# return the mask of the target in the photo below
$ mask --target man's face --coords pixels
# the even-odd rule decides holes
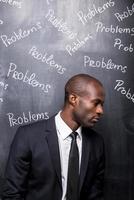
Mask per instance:
[[[82,96],[77,96],[77,102],[75,106],[74,105],[73,115],[74,121],[75,121],[80,125],[84,126],[85,127],[91,127],[98,121],[100,117],[103,113],[103,109],[104,97],[104,90],[101,86],[97,85],[89,85],[86,89],[86,95]]]

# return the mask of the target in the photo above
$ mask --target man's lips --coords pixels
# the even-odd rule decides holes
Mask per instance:
[[[94,117],[92,120],[92,122],[98,122],[99,121],[99,117]]]

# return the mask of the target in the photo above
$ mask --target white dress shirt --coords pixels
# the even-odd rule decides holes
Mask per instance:
[[[66,200],[66,195],[67,183],[68,165],[69,154],[71,145],[71,141],[72,139],[70,135],[72,132],[71,128],[64,122],[60,115],[61,110],[55,117],[56,128],[58,137],[59,148],[60,152],[61,169],[62,185],[62,189],[63,191],[62,196],[62,200]],[[82,145],[82,140],[81,127],[80,127],[75,131],[78,133],[77,140],[77,144],[79,152],[79,170],[80,168],[81,163]]]

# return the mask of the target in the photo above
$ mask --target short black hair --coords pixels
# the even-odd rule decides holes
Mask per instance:
[[[101,86],[103,87],[102,83],[97,79],[93,77],[88,74],[78,74],[70,78],[67,82],[65,86],[65,93],[64,102],[67,103],[69,98],[69,95],[72,93],[74,93],[80,96],[86,95],[85,94],[85,85],[89,84],[90,83],[96,82],[97,83]]]

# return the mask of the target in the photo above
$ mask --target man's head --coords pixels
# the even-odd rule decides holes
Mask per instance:
[[[103,106],[105,95],[103,86],[100,81],[91,76],[87,74],[79,74],[75,76],[74,76],[70,79],[68,81],[65,86],[65,102],[64,109],[65,113],[69,113],[70,114],[73,121],[79,126],[81,125],[87,127],[91,127],[98,121],[100,117],[103,113]]]

